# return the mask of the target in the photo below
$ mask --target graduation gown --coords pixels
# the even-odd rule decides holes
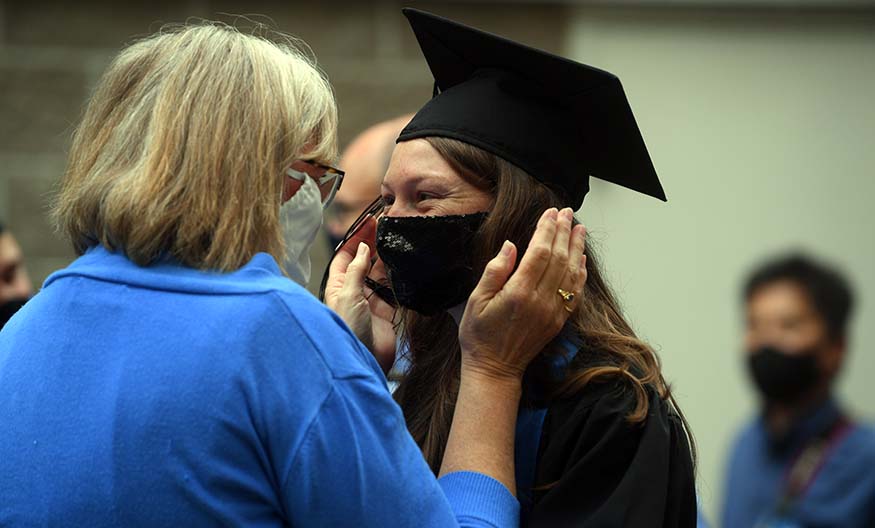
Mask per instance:
[[[648,388],[650,408],[644,423],[631,424],[625,419],[635,406],[635,392],[627,382],[618,379],[608,382],[588,385],[584,390],[567,399],[552,402],[546,410],[539,442],[531,492],[532,502],[522,520],[522,526],[641,527],[696,527],[697,511],[693,464],[688,442],[680,419],[652,389]]]

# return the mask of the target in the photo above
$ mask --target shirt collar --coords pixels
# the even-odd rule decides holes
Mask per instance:
[[[773,434],[767,429],[764,415],[760,420],[762,426],[771,451],[775,454],[783,454],[797,450],[819,435],[826,434],[842,415],[841,411],[834,398],[830,396],[825,399],[809,407],[793,420],[789,428],[781,434]]]
[[[535,360],[540,363],[536,368],[547,374],[551,383],[562,382],[573,360],[583,346],[583,342],[572,322],[566,322],[562,330],[554,339],[551,353]],[[524,379],[524,388],[527,395],[526,400],[536,408],[543,408],[545,404],[545,391],[543,385],[543,374],[540,374],[536,377],[531,375],[530,370]]]
[[[66,268],[55,272],[46,279],[43,288],[50,286],[54,282],[65,277],[78,276],[141,287],[173,291],[185,291],[195,293],[250,293],[278,288],[287,281],[273,257],[266,253],[258,253],[246,264],[237,270],[227,273],[199,270],[185,266],[172,257],[164,255],[147,266],[142,267],[129,260],[122,252],[111,251],[99,245],[90,248]]]

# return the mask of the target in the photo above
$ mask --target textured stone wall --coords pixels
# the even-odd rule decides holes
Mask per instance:
[[[155,1],[147,2],[0,0],[0,216],[11,226],[24,249],[33,280],[38,286],[50,272],[67,264],[74,257],[67,244],[52,233],[45,217],[52,189],[63,170],[70,135],[91,88],[111,58],[129,39],[154,33],[164,23],[204,18],[233,22],[234,18],[220,13],[243,14],[301,38],[310,45],[336,89],[341,118],[340,137],[342,145],[371,123],[416,109],[431,96],[431,78],[407,23],[400,13],[401,5],[410,5],[448,16],[556,53],[562,51],[566,32],[567,8],[558,5],[455,2],[337,1],[317,2],[256,0],[244,2],[223,0]],[[314,271],[324,262],[325,246],[316,249]]]

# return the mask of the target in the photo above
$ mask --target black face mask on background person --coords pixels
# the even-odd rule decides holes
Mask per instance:
[[[457,305],[466,300],[475,287],[479,277],[475,276],[473,264],[474,256],[474,236],[486,217],[486,212],[463,215],[399,217],[384,217],[379,219],[376,241],[377,252],[384,264],[394,296],[400,305],[425,315],[433,315]]]
[[[1,330],[12,317],[29,299],[27,298],[21,298],[19,299],[14,299],[0,304],[0,328]]]
[[[748,357],[748,363],[749,371],[755,385],[767,402],[787,404],[793,404],[812,390],[820,379],[820,375],[814,350],[807,350],[797,354],[788,354],[772,346],[764,346],[754,351]]]

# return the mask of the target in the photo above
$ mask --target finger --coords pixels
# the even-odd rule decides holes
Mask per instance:
[[[569,245],[569,255],[568,270],[559,287],[575,294],[575,299],[569,302],[562,299],[567,311],[572,310],[579,301],[584,288],[587,276],[586,267],[585,242],[586,228],[582,225],[577,225],[572,230]]]
[[[569,208],[564,208],[559,212],[558,217],[556,234],[554,238],[551,250],[551,258],[542,278],[538,285],[539,289],[546,291],[553,291],[562,286],[563,278],[568,274],[569,268],[569,242],[571,233],[573,217],[573,211]]]
[[[586,247],[586,238],[588,234],[588,230],[584,225],[582,235],[582,242],[581,253],[585,253]]]
[[[369,261],[369,257],[370,251],[366,243],[362,242],[358,247],[357,252],[354,258],[350,263],[346,271],[346,275],[341,293],[344,297],[351,298],[355,298],[363,295],[364,278],[367,273],[370,266]]]
[[[522,287],[531,288],[539,282],[550,261],[552,246],[556,231],[556,221],[559,213],[555,207],[547,210],[542,214],[532,238],[516,272],[511,277],[510,282],[518,283]]]
[[[343,277],[346,273],[348,268],[354,257],[354,255],[346,251],[339,251],[330,262],[329,271],[329,277],[326,289],[326,299],[329,295],[329,289],[337,287],[337,284],[342,283]]]
[[[374,253],[376,233],[376,220],[372,217],[365,220],[352,236],[341,245],[332,259],[329,266],[329,284],[336,284],[347,271],[348,267],[357,254],[360,243],[365,242]]]
[[[471,295],[472,298],[492,299],[502,288],[506,283],[513,270],[516,259],[516,247],[511,241],[505,241],[498,255],[488,262],[478,283]]]
[[[582,293],[588,276],[588,273],[586,268],[587,260],[587,256],[583,254],[580,258],[580,265],[578,273],[577,273],[573,291],[576,292],[578,299]]]
[[[568,271],[566,275],[566,279],[563,279],[562,283],[570,287],[577,282],[577,275],[581,267],[581,258],[585,249],[585,240],[586,228],[581,224],[574,226],[570,234],[568,254]]]
[[[390,322],[393,321],[396,311],[396,309],[377,295],[373,294],[373,290],[365,286],[366,295],[370,310],[373,315]]]

